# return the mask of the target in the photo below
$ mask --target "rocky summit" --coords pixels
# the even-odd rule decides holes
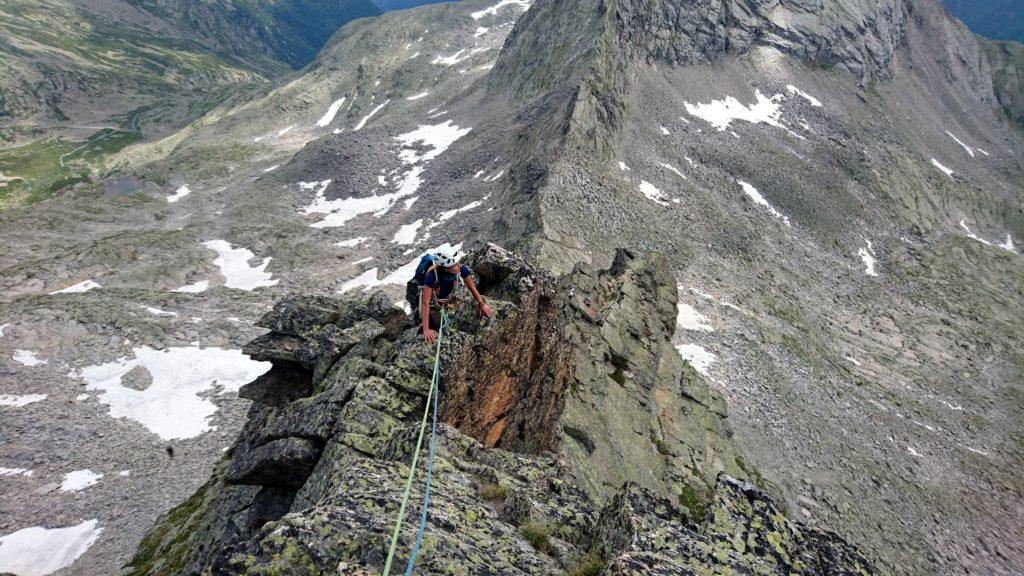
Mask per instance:
[[[391,573],[405,569],[420,520],[430,433],[415,452],[434,365],[432,351],[410,323],[406,287],[423,255],[444,246],[465,251],[494,317],[483,321],[465,291],[441,349],[440,407],[429,508],[416,571],[425,573],[1014,575],[1024,573],[1024,254],[1024,50],[1020,43],[977,37],[936,0],[465,0],[384,12],[363,1],[73,1],[1,3],[0,123],[0,287],[0,575],[382,573],[414,453],[418,463]]]
[[[756,471],[746,470],[732,442],[724,402],[694,370],[684,365],[670,345],[677,289],[661,258],[620,252],[610,271],[579,270],[559,283],[492,244],[469,259],[497,313],[490,322],[458,313],[442,341],[443,398],[424,542],[417,571],[422,574],[872,574],[870,561],[838,535],[792,521],[754,481],[764,482]],[[254,403],[241,435],[206,485],[158,521],[129,565],[133,574],[371,574],[381,570],[430,383],[433,351],[383,293],[348,298],[292,297],[281,301],[258,324],[272,332],[253,341],[245,351],[275,367],[239,392]],[[404,565],[415,538],[418,515],[411,514],[399,536],[399,565]],[[480,350],[488,350],[487,365],[479,365]],[[421,475],[413,492],[425,490]]]

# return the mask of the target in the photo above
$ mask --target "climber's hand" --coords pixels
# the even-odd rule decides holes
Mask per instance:
[[[428,344],[434,344],[437,338],[438,334],[437,332],[429,328],[424,331],[424,337]]]
[[[492,317],[492,311],[486,303],[481,303],[478,307],[480,313],[483,317],[490,318]]]

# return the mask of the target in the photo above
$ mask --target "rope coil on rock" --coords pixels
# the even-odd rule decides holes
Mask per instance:
[[[445,328],[448,322],[448,316],[443,306],[437,341],[432,379],[417,441],[396,522],[392,535],[388,554],[382,576],[389,576],[397,546],[400,530],[408,503],[426,428],[428,417],[433,407],[433,420],[429,446],[428,463],[426,473],[424,499],[419,527],[414,546],[410,555],[405,575],[411,576],[422,541],[429,503],[434,451],[436,436],[439,387],[439,373],[441,345]]]

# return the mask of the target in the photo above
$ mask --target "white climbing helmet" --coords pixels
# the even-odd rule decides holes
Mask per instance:
[[[460,251],[448,245],[445,245],[438,248],[431,254],[436,264],[444,268],[448,268],[457,264],[463,259],[464,254]]]

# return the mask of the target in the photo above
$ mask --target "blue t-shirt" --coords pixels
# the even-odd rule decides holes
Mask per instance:
[[[423,284],[434,290],[436,297],[441,300],[447,299],[451,294],[460,276],[464,279],[472,275],[472,271],[469,266],[462,264],[459,275],[450,273],[445,269],[439,267],[433,271],[429,271],[426,275]]]

